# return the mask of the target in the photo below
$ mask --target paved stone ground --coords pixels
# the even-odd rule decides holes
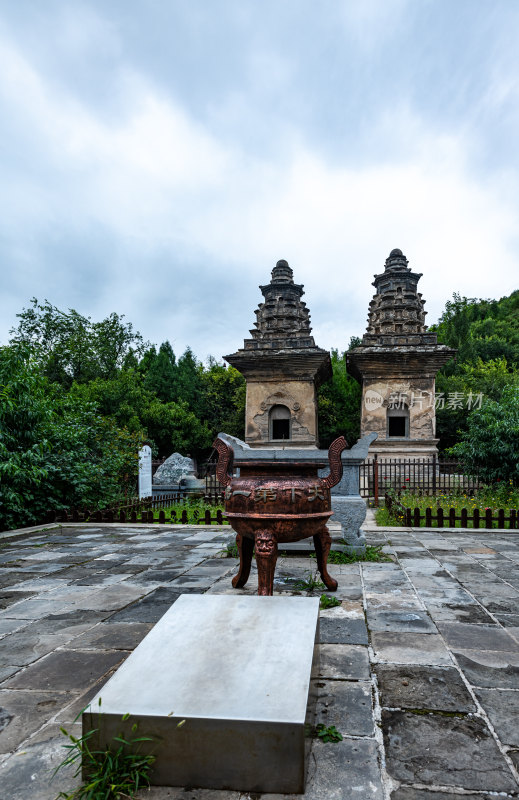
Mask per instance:
[[[400,530],[370,532],[370,541],[385,543],[395,562],[331,566],[339,584],[340,607],[321,612],[321,667],[315,679],[319,693],[318,720],[337,727],[345,738],[338,744],[313,743],[305,800],[450,800],[461,796],[466,799],[519,798],[519,534]],[[0,542],[0,800],[50,800],[76,785],[70,769],[51,779],[52,771],[64,756],[61,726],[78,733],[75,717],[181,593],[228,593],[236,561],[219,555],[232,536],[229,529],[131,526],[65,527]],[[139,796],[151,800],[247,800],[249,794],[156,788]],[[278,561],[276,592],[294,593],[294,580],[304,578],[315,564],[306,557],[290,556]],[[257,587],[254,571],[246,591],[253,593]],[[263,795],[263,800],[282,800],[281,796]]]

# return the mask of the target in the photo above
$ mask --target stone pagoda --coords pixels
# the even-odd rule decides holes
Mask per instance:
[[[362,385],[361,436],[374,431],[379,435],[369,452],[385,458],[424,458],[436,455],[438,441],[435,437],[435,377],[438,370],[457,352],[444,345],[438,344],[436,334],[427,332],[425,321],[424,301],[416,287],[422,274],[411,271],[401,250],[394,248],[386,260],[384,272],[374,276],[375,294],[370,304],[367,330],[360,345],[347,355],[348,370]]]
[[[294,283],[292,270],[285,260],[279,260],[273,270],[270,283],[259,287],[265,299],[255,312],[257,318],[250,339],[245,339],[243,348],[224,358],[246,378],[246,443],[253,447],[318,447],[317,387],[331,377],[331,360],[328,352],[316,346],[311,332],[309,312],[301,298],[304,293],[303,286]]]

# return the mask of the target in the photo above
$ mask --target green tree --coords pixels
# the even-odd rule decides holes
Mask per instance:
[[[133,494],[137,471],[137,454],[142,437],[119,430],[112,420],[101,417],[93,404],[80,397],[73,397],[43,376],[38,363],[27,345],[18,345],[0,348],[0,389],[2,401],[0,405],[0,528],[6,529],[38,522],[47,511],[76,506],[104,507],[117,501],[127,488]]]
[[[360,434],[361,385],[346,372],[345,353],[340,353],[336,350],[331,350],[331,357],[333,374],[332,380],[322,385],[318,391],[319,437],[321,447],[328,447],[333,440],[340,435],[344,435],[350,446],[355,443]]]
[[[117,427],[139,435],[150,441],[155,455],[166,457],[177,451],[183,453],[189,452],[198,457],[205,454],[212,441],[209,426],[190,410],[186,403],[176,402],[165,403],[145,386],[146,381],[138,370],[122,370],[115,378],[108,380],[98,379],[82,384],[73,384],[70,391],[71,396],[93,403],[99,414],[113,422]]]
[[[246,387],[245,379],[234,367],[221,364],[214,359],[209,359],[207,370],[202,373],[205,401],[205,420],[214,435],[222,431],[243,439],[245,434],[245,409]]]
[[[500,401],[485,399],[480,409],[473,410],[468,419],[468,429],[462,441],[451,448],[449,454],[460,459],[468,471],[478,474],[484,480],[489,483],[512,480],[515,485],[519,485],[519,386],[511,385],[504,388]]]
[[[177,382],[178,378],[177,373],[178,371],[174,352],[169,342],[164,342],[160,347],[157,354],[154,348],[146,354],[142,362],[143,366],[142,370],[145,375],[144,383],[145,387],[154,392],[161,401],[165,402],[169,402],[178,396]]]
[[[65,313],[45,300],[42,305],[33,297],[31,306],[17,315],[20,321],[17,328],[11,331],[12,341],[29,345],[47,377],[69,388],[73,381],[82,382],[98,377],[107,379],[113,377],[131,355],[141,355],[149,345],[143,341],[142,336],[134,330],[132,324],[123,322],[123,316],[112,313],[104,320],[94,323],[73,309]]]
[[[189,346],[178,360],[176,380],[176,392],[172,400],[179,401],[184,403],[199,417],[205,417],[206,408],[205,403],[203,377],[203,365],[198,362]]]
[[[201,421],[188,407],[186,403],[162,403],[157,399],[145,408],[142,420],[146,428],[149,437],[156,445],[160,456],[168,456],[175,452],[185,454],[189,453],[198,458],[207,451],[212,442],[212,434],[206,423]]]
[[[71,395],[81,397],[93,403],[101,415],[112,418],[117,426],[133,432],[144,431],[145,426],[142,420],[146,410],[150,404],[156,401],[156,395],[151,391],[145,388],[143,379],[140,372],[129,370],[122,370],[114,377],[110,379],[97,378],[86,383],[74,383],[70,389]]]
[[[35,519],[32,507],[40,486],[47,476],[46,458],[51,446],[46,434],[51,424],[52,412],[46,400],[45,383],[32,359],[28,347],[0,347],[0,529],[5,530],[29,523]]]
[[[458,364],[454,373],[450,374],[439,373],[436,382],[436,398],[438,405],[436,414],[437,426],[437,434],[440,438],[442,452],[449,449],[462,439],[468,429],[468,419],[467,398],[472,397],[471,406],[480,405],[483,397],[500,401],[506,387],[519,384],[519,372],[510,370],[505,358],[492,359],[486,362],[479,358],[472,362]],[[459,405],[455,401],[456,397],[463,398]]]
[[[453,373],[458,365],[470,361],[476,361],[479,357],[484,361],[505,357],[510,369],[519,368],[519,291],[515,291],[510,296],[495,300],[478,300],[474,298],[466,298],[454,293],[452,301],[447,301],[445,309],[437,324],[431,327],[431,331],[437,333],[439,342],[446,344],[457,349],[456,363],[451,360],[442,371],[447,374]]]

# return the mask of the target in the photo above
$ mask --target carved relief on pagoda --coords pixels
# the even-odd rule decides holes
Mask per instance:
[[[397,374],[392,381],[366,378],[364,382],[361,415],[361,436],[371,432],[378,432],[380,441],[388,439],[388,410],[396,415],[400,413],[408,418],[408,425],[403,438],[414,439],[433,439],[435,434],[434,379],[417,377],[410,380],[400,381]]]
[[[267,382],[253,381],[248,382],[246,418],[246,433],[247,441],[251,444],[274,441],[272,426],[272,412],[274,408],[286,409],[290,424],[288,440],[303,446],[314,443],[317,437],[315,406],[316,404],[315,388],[312,381],[294,381],[286,382],[280,380]]]

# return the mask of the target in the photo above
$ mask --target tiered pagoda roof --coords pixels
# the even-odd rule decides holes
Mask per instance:
[[[259,287],[265,300],[255,312],[256,320],[249,339],[245,339],[243,348],[223,358],[245,375],[259,372],[269,372],[282,368],[287,376],[306,378],[309,372],[317,376],[319,383],[331,377],[331,366],[329,352],[317,346],[311,333],[310,314],[305,302],[300,299],[304,293],[303,285],[294,284],[293,273],[286,260],[279,260],[272,271],[270,283]]]
[[[437,343],[437,334],[428,332],[425,323],[424,301],[416,286],[423,273],[415,273],[408,266],[408,260],[400,249],[393,249],[386,260],[384,272],[374,276],[375,295],[370,303],[367,329],[360,345],[348,354],[348,370],[360,381],[363,374],[375,368],[382,374],[394,372],[397,362],[403,376],[408,372],[434,375],[457,351]]]

